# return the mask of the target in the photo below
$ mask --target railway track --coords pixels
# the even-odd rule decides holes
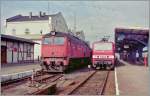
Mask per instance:
[[[31,80],[32,77],[31,76],[29,77],[30,76],[23,78],[16,79],[18,80],[4,82],[1,86],[1,93],[5,95],[13,94],[14,95],[20,95],[31,94],[29,95],[37,94],[46,88],[48,84],[54,83],[55,82],[64,75],[60,74],[49,74],[43,73],[45,74],[37,74],[35,75],[33,80]],[[11,90],[15,90],[15,92],[13,91]],[[42,88],[41,89],[41,90],[38,89]]]
[[[39,94],[45,95],[43,94],[47,95],[47,93],[44,93],[44,90],[50,89],[48,87],[54,83],[58,84],[56,83],[61,80],[59,79],[65,75],[61,74],[39,74],[34,77],[34,82],[31,82],[30,78],[29,77],[24,79],[19,80],[19,83],[18,81],[11,83],[7,83],[2,86],[1,87],[2,91],[0,92],[4,95],[11,95],[9,94],[18,95],[41,95]],[[109,71],[92,71],[87,74],[87,76],[85,73],[85,77],[81,78],[81,80],[75,81],[75,85],[72,85],[70,89],[69,85],[68,88],[70,90],[63,92],[65,93],[58,93],[60,96],[61,94],[68,95],[103,95],[104,89],[105,91],[105,86],[107,82],[108,74],[109,76]],[[54,89],[56,88],[51,88]],[[79,81],[81,82],[78,82]]]
[[[44,82],[49,79],[58,75],[59,74],[55,74],[41,73],[40,71],[36,71],[38,72],[34,74],[34,81],[37,82],[41,83]],[[30,81],[32,77],[31,76],[30,74],[29,76],[21,77],[23,78],[18,78],[13,80],[9,80],[2,82],[1,81],[1,86],[4,87],[5,86],[9,86],[15,84],[13,85],[17,84],[21,84],[19,83],[23,82],[21,83],[25,82]]]
[[[73,91],[68,94],[72,95],[103,95],[104,89],[105,91],[105,86],[107,82],[108,74],[109,76],[109,71],[95,71],[91,76],[90,74],[88,79],[87,77],[83,82],[84,83],[82,83],[78,86],[72,90]]]

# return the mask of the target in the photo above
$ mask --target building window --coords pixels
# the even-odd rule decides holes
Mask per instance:
[[[25,30],[25,34],[30,34],[30,31],[27,27]]]
[[[16,29],[12,29],[12,34],[15,35],[16,35]]]
[[[27,47],[27,57],[31,57],[31,45],[28,44]]]
[[[58,23],[56,19],[56,25],[57,27],[57,23]]]
[[[41,36],[43,32],[41,29],[40,32]]]

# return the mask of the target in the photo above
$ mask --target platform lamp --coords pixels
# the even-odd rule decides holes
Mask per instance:
[[[148,40],[148,55],[147,56],[148,56],[148,68],[150,66],[150,31],[148,32],[149,34],[148,35],[149,37],[148,38],[149,38],[149,40]],[[148,78],[150,82],[150,75],[149,75],[149,78]],[[149,68],[149,72],[150,72],[150,68]],[[149,86],[150,86],[150,83],[149,83]],[[150,26],[149,26],[150,27]],[[150,74],[150,73],[149,74]],[[150,88],[150,87],[149,88]]]
[[[149,36],[148,47],[148,66],[150,66],[150,30],[148,36]]]

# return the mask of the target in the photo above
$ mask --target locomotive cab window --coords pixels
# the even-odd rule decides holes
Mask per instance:
[[[53,41],[51,37],[45,37],[47,38],[43,38],[42,44],[52,44]]]
[[[94,50],[112,50],[112,44],[110,43],[96,43],[98,44],[94,44]]]
[[[65,38],[63,37],[55,37],[54,40],[54,44],[57,45],[63,45],[65,41]]]

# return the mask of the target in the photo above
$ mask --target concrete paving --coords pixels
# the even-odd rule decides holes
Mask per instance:
[[[119,95],[124,95],[139,96],[150,96],[150,88],[149,90],[150,86],[148,85],[150,85],[149,80],[150,82],[149,78],[150,74],[149,73],[149,68],[144,66],[145,65],[137,65],[128,63],[124,61],[122,61],[120,60],[121,63],[117,65],[116,70],[117,78],[118,83]]]
[[[22,64],[11,64],[1,65],[1,75],[5,75],[18,73],[28,71],[30,71],[34,69],[37,70],[41,68],[39,63],[26,63]]]

